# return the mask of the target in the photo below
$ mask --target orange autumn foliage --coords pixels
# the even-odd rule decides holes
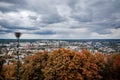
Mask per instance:
[[[91,80],[95,79],[99,80],[103,77],[100,74],[102,68],[104,68],[104,62],[103,60],[103,64],[98,62],[101,60],[98,59],[92,54],[88,51],[84,49],[83,50],[81,53],[75,52],[77,51],[68,50],[63,48],[63,49],[56,50],[51,53],[46,66],[45,65],[45,69],[43,70],[45,74],[45,80],[54,80],[52,79],[59,80],[72,80],[72,79],[76,80],[80,79],[78,80],[89,80],[87,79]]]
[[[29,56],[25,59],[25,62],[21,68],[21,80],[39,80],[37,79],[42,80],[44,79],[44,74],[43,76],[44,72],[43,74],[42,69],[46,66],[46,62],[48,58],[48,56],[47,52],[38,52],[33,55]]]
[[[21,64],[20,69],[20,76],[21,80],[118,80],[120,79],[119,75],[120,71],[120,54],[118,54],[104,55],[100,53],[92,53],[85,49],[84,49],[80,52],[75,51],[73,50],[62,48],[61,49],[57,49],[52,51],[53,52],[47,53],[49,52],[38,52],[25,58],[24,63],[25,64]],[[2,80],[15,80],[16,78],[16,63],[13,64],[8,65],[4,65],[2,70],[0,73],[1,74],[3,74],[5,79]]]
[[[114,74],[113,79],[116,80],[120,79],[120,54],[115,54],[113,55],[112,56],[113,61],[112,59],[112,63],[111,68],[112,66],[111,70],[112,69],[113,76]]]
[[[14,64],[10,64],[8,65],[4,65],[3,67],[2,74],[4,74],[4,76],[5,80],[16,80],[16,65]]]

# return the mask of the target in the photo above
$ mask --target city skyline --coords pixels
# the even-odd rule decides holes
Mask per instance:
[[[66,0],[62,1],[58,0],[0,0],[0,39],[15,39],[14,32],[21,32],[22,34],[21,39],[120,39],[120,1],[118,0],[91,0],[93,1],[85,0]]]

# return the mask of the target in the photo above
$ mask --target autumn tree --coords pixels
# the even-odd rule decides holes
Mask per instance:
[[[113,64],[112,65],[114,77],[114,79],[119,80],[120,78],[120,54],[116,54],[114,55],[113,56],[113,63],[112,61]]]
[[[33,55],[29,56],[26,58],[24,63],[22,67],[21,68],[21,80],[44,80],[44,74],[43,76],[44,72],[43,74],[42,70],[46,65],[46,64],[48,57],[48,53],[46,52],[39,52],[35,53]]]
[[[101,73],[105,66],[103,65],[105,65],[104,56],[103,55],[99,53],[95,53],[95,54],[89,52],[89,51],[85,49],[84,48],[80,54],[80,70],[84,80],[101,80],[102,78],[102,77]]]
[[[120,78],[119,73],[120,75],[120,54],[103,55],[103,54],[96,52],[98,53],[92,53],[85,49],[84,50],[83,48],[81,52],[77,52],[73,50],[62,48],[60,49],[56,49],[49,53],[45,51],[46,52],[38,52],[30,55],[26,57],[23,64],[20,63],[20,79],[23,80],[119,80]],[[0,67],[0,80],[15,80],[16,78],[16,62],[13,62],[13,64],[5,65],[2,66],[4,67]]]
[[[80,53],[78,52],[66,49],[62,48],[64,49],[55,50],[51,53],[50,54],[50,55],[44,70],[43,69],[45,76],[45,80],[74,80],[72,79],[77,80],[100,80],[102,79],[101,72],[104,67],[104,56],[103,58],[102,54],[100,58],[97,58],[101,55],[95,54],[95,55],[84,49]]]
[[[107,79],[112,80],[119,80],[120,78],[120,54],[113,54],[109,55],[106,55],[107,59],[106,67],[104,71],[104,75],[105,74],[104,76],[103,74],[104,80],[109,80]]]
[[[3,80],[16,80],[16,64],[12,63],[14,64],[4,65],[3,67],[2,74],[3,74],[5,79]]]
[[[47,64],[43,70],[45,76],[45,80],[74,80],[72,79],[77,80],[81,80],[83,79],[81,75],[78,71],[79,65],[80,67],[79,63],[79,59],[80,59],[78,54],[77,53],[77,52],[65,49],[61,48],[63,49],[54,50],[54,51],[50,53],[49,58],[47,62]]]

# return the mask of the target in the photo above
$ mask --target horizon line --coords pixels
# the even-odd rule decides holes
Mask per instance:
[[[68,38],[64,39],[51,39],[53,38],[49,39],[50,40],[87,40],[87,39],[83,39],[85,38],[81,39],[66,39]],[[5,39],[17,39],[15,38],[4,38]],[[115,39],[115,38],[105,38],[108,39]],[[93,39],[89,39],[90,40],[94,39],[95,40],[97,38],[91,38]],[[99,40],[104,39],[104,38],[99,39],[98,37]],[[29,37],[29,40],[31,40],[32,38],[30,39]],[[40,39],[41,38],[37,38],[36,39]],[[46,39],[42,39],[40,40],[44,40]],[[23,39],[22,37],[21,41]],[[117,39],[119,38],[116,38],[116,40]],[[33,38],[34,40],[35,38]],[[24,39],[25,39],[25,38],[24,37]],[[26,39],[27,39],[27,38],[26,37]],[[2,39],[3,39],[3,38],[2,38]]]

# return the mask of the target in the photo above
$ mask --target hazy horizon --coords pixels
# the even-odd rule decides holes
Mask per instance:
[[[38,38],[34,39],[30,38],[32,39],[27,39],[23,38],[21,39],[20,37],[20,40],[120,40],[120,39],[66,39],[68,38],[64,39],[51,39],[53,38],[49,39],[44,39],[40,38],[42,39],[39,38],[37,39]],[[0,40],[6,40],[8,38],[2,38],[4,39],[0,38]],[[12,38],[9,40],[15,40],[17,38]]]

